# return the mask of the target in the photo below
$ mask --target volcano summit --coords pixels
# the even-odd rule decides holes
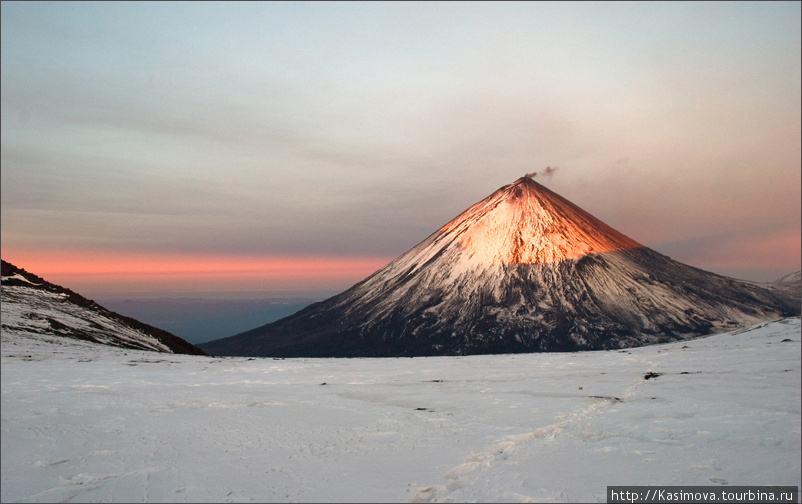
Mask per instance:
[[[478,202],[390,264],[344,292],[273,323],[237,335],[198,345],[210,355],[293,357],[414,356],[567,351],[620,348],[692,338],[774,318],[799,314],[799,299],[771,286],[722,277],[675,261],[639,244],[530,178],[522,177]]]

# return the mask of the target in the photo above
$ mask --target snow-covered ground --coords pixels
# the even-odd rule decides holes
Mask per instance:
[[[605,501],[607,485],[800,485],[800,318],[794,318],[701,339],[619,351],[390,359],[290,359],[214,358],[135,351],[70,340],[3,333],[2,350],[2,501],[207,501],[513,501],[578,502]]]

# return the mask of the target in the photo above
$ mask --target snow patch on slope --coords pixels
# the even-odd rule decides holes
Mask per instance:
[[[33,282],[22,275],[18,273],[8,276],[6,276],[2,277],[2,282],[6,282],[10,280],[16,280],[24,282],[35,286],[39,286],[43,284]]]

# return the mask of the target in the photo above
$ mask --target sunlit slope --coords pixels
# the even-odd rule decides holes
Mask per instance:
[[[459,243],[474,260],[487,264],[525,264],[554,263],[570,259],[576,259],[589,254],[632,249],[642,247],[639,243],[620,233],[575,205],[531,179],[524,177],[512,184],[501,188],[487,198],[472,206],[439,230],[449,238]]]

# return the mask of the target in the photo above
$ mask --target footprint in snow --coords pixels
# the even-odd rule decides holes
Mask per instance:
[[[62,464],[66,462],[68,462],[73,459],[60,459],[62,460],[51,461],[53,462],[43,461],[38,461],[33,465],[36,467],[41,467],[46,468],[51,467]]]

